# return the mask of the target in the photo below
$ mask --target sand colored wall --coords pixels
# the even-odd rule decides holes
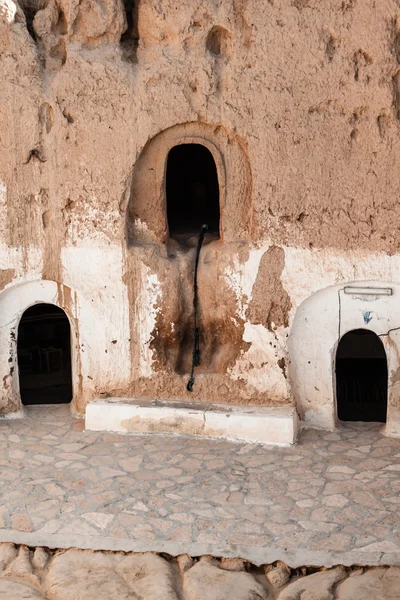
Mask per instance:
[[[0,0],[0,284],[4,293],[28,282],[45,280],[74,291],[76,328],[85,345],[78,350],[82,366],[81,387],[75,403],[78,410],[99,393],[261,404],[293,403],[298,383],[291,387],[287,341],[298,306],[316,291],[347,281],[400,282],[396,255],[400,242],[399,218],[400,10],[396,0],[358,1],[266,0],[179,3],[164,0],[135,2],[132,21],[120,1],[49,0],[43,4],[25,0],[21,7],[11,0]],[[184,391],[189,367],[194,247],[184,248],[169,241],[165,213],[164,178],[166,154],[175,141],[206,144],[216,160],[221,187],[221,239],[204,246],[199,271],[202,362],[192,395]],[[18,399],[10,400],[9,346],[2,344],[2,411],[18,410]],[[30,303],[40,300],[31,291]]]

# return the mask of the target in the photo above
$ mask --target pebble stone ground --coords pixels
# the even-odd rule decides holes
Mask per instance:
[[[259,564],[281,559],[296,567],[302,564],[400,564],[400,441],[382,436],[376,424],[346,424],[334,433],[304,430],[297,446],[284,448],[175,436],[110,434],[84,431],[84,422],[71,417],[68,405],[27,407],[25,419],[0,420],[0,541],[59,547],[70,547],[179,553],[240,556]]]

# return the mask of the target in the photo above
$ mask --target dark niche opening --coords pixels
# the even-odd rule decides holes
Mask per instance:
[[[25,16],[27,29],[31,37],[36,41],[36,35],[33,28],[33,22],[36,14],[40,8],[40,4],[38,0],[21,0],[19,3]]]
[[[345,421],[359,421],[386,422],[388,387],[388,373],[386,353],[382,342],[376,334],[370,331],[362,329],[358,329],[346,333],[339,342],[336,357],[336,386],[338,419]]]
[[[220,211],[219,202],[219,188],[217,170],[213,156],[207,148],[199,144],[182,144],[172,148],[168,155],[166,173],[166,196],[169,233],[172,238],[182,241],[182,237],[198,234],[202,225],[207,224],[209,228],[209,233],[219,238]]]
[[[41,303],[28,308],[24,313],[19,324],[18,331],[17,346],[20,389],[22,403],[26,405],[37,404],[57,404],[70,402],[73,394],[72,390],[70,326],[69,321],[64,311],[57,306]]]
[[[137,58],[136,56],[139,39],[139,31],[138,27],[139,13],[139,0],[125,0],[123,1],[127,23],[127,27],[123,34],[122,33],[121,42],[122,51],[123,58],[129,62],[137,62]]]

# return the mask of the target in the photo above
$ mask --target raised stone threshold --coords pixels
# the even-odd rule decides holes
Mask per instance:
[[[151,433],[192,435],[213,438],[283,446],[295,444],[298,428],[298,417],[294,407],[248,407],[213,404],[187,403],[173,401],[121,398],[94,399],[86,408],[85,426],[87,430],[129,433]]]

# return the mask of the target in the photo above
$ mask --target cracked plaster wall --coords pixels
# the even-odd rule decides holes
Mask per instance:
[[[168,0],[152,0],[138,4],[135,28],[139,39],[126,40],[126,16],[120,0],[23,2],[20,6],[10,0],[0,0],[0,145],[0,286],[5,290],[35,280],[53,281],[72,290],[75,296],[81,382],[75,405],[78,410],[99,393],[167,398],[204,399],[238,403],[275,404],[292,402],[287,341],[298,306],[316,291],[345,281],[400,282],[397,253],[400,242],[398,162],[399,153],[399,7],[396,0],[327,2],[199,1],[180,6]],[[229,140],[236,140],[249,166],[251,184],[242,187],[250,224],[239,236],[207,244],[202,253],[199,274],[203,358],[192,396],[185,391],[190,355],[191,283],[195,251],[167,245],[157,236],[149,217],[134,224],[151,243],[129,244],[127,221],[138,160],[149,141],[169,127],[197,123],[207,145],[214,140],[204,129],[222,127]],[[239,230],[237,208],[222,211],[222,227]],[[18,410],[17,397],[10,404],[7,390],[3,390],[2,410]],[[4,344],[2,364],[8,365],[9,348]],[[2,370],[1,377],[17,377],[17,371]],[[229,150],[217,145],[223,164]],[[23,307],[12,318],[17,322]]]

